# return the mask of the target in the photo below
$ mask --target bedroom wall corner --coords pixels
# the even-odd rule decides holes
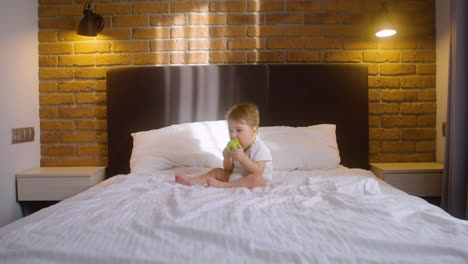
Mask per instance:
[[[382,0],[321,0],[305,1],[289,0],[249,1],[241,0],[219,1],[165,1],[157,2],[132,0],[110,1],[94,1],[96,12],[104,17],[106,25],[104,31],[96,37],[78,36],[75,32],[82,15],[82,1],[64,0],[41,0],[39,6],[39,57],[41,140],[41,166],[107,166],[106,73],[108,69],[119,67],[194,64],[250,64],[261,63],[284,64],[307,63],[350,63],[368,65],[369,103],[369,162],[397,162],[436,161],[436,81],[435,0],[393,0],[388,2],[399,27],[399,34],[387,39],[378,39],[372,35],[372,16],[381,5]]]
[[[436,0],[436,60],[437,70],[436,79],[437,101],[437,113],[436,122],[437,138],[436,161],[444,164],[445,156],[445,138],[443,135],[443,122],[446,122],[447,114],[449,69],[450,47],[450,1],[444,0]]]
[[[37,1],[23,0],[3,2],[0,11],[0,29],[2,46],[0,50],[0,57],[2,61],[0,65],[1,92],[0,101],[0,118],[1,122],[0,129],[0,209],[0,227],[22,217],[20,206],[16,201],[15,173],[35,167],[40,166],[39,124],[38,59],[37,42],[38,20],[37,11],[38,5]],[[16,144],[11,144],[11,129],[16,127],[34,127],[36,133],[35,140],[31,142]]]

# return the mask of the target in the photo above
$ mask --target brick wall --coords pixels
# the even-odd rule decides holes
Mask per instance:
[[[42,166],[83,166],[106,165],[106,71],[111,68],[133,65],[259,63],[357,63],[367,65],[369,70],[369,84],[370,162],[435,161],[436,116],[434,0],[391,0],[387,2],[399,26],[399,35],[388,39],[376,39],[371,35],[372,15],[380,5],[380,0],[326,0],[296,1],[290,0],[248,1],[196,1],[94,0],[97,13],[103,15],[106,22],[105,30],[96,38],[79,36],[75,32],[82,15],[83,0],[39,0],[39,39],[41,140]]]

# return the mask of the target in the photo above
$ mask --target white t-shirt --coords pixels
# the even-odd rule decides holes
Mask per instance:
[[[271,181],[272,179],[272,158],[269,150],[262,140],[257,136],[254,142],[245,153],[247,157],[248,157],[253,161],[265,161],[266,165],[262,175],[266,180]],[[233,162],[233,172],[229,178],[229,182],[237,180],[248,175],[248,173],[242,166],[239,161],[235,160]]]

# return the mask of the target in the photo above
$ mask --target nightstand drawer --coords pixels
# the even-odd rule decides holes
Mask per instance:
[[[28,201],[60,201],[66,199],[86,190],[91,187],[104,180],[105,174],[105,167],[42,167],[19,173],[16,174],[17,182],[17,199],[19,202]]]
[[[89,177],[62,178],[54,177],[52,178],[18,178],[17,185],[18,183],[18,201],[60,201],[68,198],[85,190],[94,185],[90,181]]]
[[[408,162],[404,163],[370,163],[371,171],[379,178],[393,186],[412,195],[423,197],[430,197],[441,196],[443,173],[443,165],[435,162]]]
[[[397,188],[413,195],[420,196],[441,196],[442,178],[442,173],[401,173],[397,174],[393,173],[389,173],[384,175],[384,180],[391,185]]]

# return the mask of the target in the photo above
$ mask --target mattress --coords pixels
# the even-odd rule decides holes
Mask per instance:
[[[245,188],[223,189],[206,187],[201,185],[190,187],[174,183],[174,173],[179,172],[196,175],[206,170],[201,168],[180,168],[166,171],[115,176],[88,190],[0,229],[0,263],[248,263],[468,263],[468,222],[454,218],[438,208],[417,197],[406,194],[379,180],[370,171],[341,167],[333,170],[299,171],[275,171],[272,182],[266,187],[249,190]]]

